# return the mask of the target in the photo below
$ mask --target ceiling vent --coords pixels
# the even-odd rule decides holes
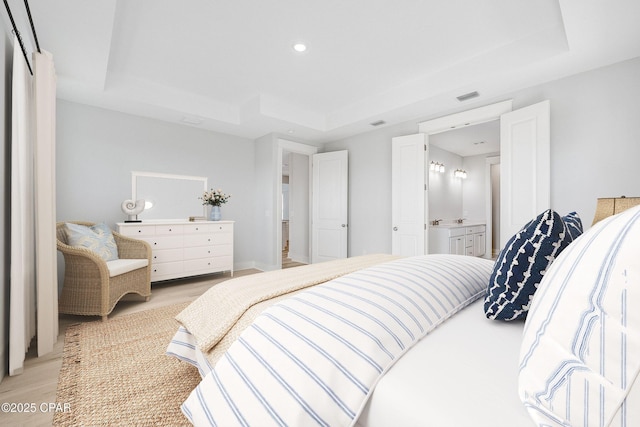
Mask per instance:
[[[386,123],[384,120],[380,120],[370,123],[371,126],[378,126],[382,125]]]
[[[474,91],[469,93],[461,95],[457,97],[458,101],[462,102],[470,99],[475,98],[479,96],[479,93],[476,91]]]

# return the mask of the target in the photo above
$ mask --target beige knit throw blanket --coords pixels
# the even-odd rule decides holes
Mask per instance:
[[[175,317],[196,339],[200,350],[205,353],[212,349],[250,308],[256,304],[312,286],[370,266],[394,260],[399,256],[383,254],[372,254],[330,261],[287,269],[270,271],[231,279],[214,286],[197,299]]]

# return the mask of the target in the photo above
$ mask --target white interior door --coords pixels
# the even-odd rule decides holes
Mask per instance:
[[[500,220],[500,248],[504,247],[509,238],[519,231],[525,224],[550,206],[550,104],[549,100],[501,115],[501,182],[500,191],[501,197]]]
[[[322,153],[313,155],[312,191],[312,263],[314,263],[347,257],[348,241],[348,150],[334,152]]]
[[[425,133],[392,138],[392,253],[397,255],[412,256],[426,254],[425,249],[427,245],[426,220],[425,210],[427,199],[425,168],[425,163],[428,137]]]

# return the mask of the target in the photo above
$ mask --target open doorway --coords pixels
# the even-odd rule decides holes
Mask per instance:
[[[310,184],[309,155],[283,150],[282,159],[282,230],[282,256],[281,260],[282,268],[289,268],[310,263],[310,244],[309,240],[310,232],[310,196],[309,192]]]
[[[438,170],[429,172],[429,199],[427,217],[448,223],[462,221],[466,224],[480,224],[486,227],[486,239],[481,253],[486,257],[493,257],[494,250],[499,247],[499,237],[496,237],[496,219],[499,225],[500,196],[499,191],[500,120],[496,119],[479,124],[464,126],[430,136],[427,163],[436,162],[444,172]]]
[[[312,146],[282,139],[277,140],[277,177],[276,194],[279,200],[276,206],[278,224],[275,231],[277,245],[273,249],[278,251],[274,254],[280,268],[298,265],[292,263],[310,263],[311,245],[311,214],[310,210],[311,202],[311,171],[312,157],[317,151],[317,147]],[[287,245],[286,257],[283,257],[285,245]],[[288,201],[285,206],[285,196]]]

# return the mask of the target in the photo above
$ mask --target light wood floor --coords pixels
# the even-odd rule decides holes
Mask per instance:
[[[99,320],[99,317],[60,315],[59,322],[59,336],[52,353],[38,359],[34,350],[38,345],[31,343],[30,350],[25,361],[24,372],[20,375],[4,378],[0,384],[0,403],[35,403],[38,409],[42,403],[55,403],[57,385],[59,372],[61,367],[65,333],[68,326],[75,323]],[[213,285],[229,279],[230,273],[202,276],[204,277],[164,282],[152,285],[152,294],[148,302],[141,301],[139,297],[133,295],[124,297],[116,306],[109,318],[117,317],[132,313],[193,300],[209,289]],[[38,410],[34,413],[21,414],[0,412],[0,426],[51,426],[53,418],[53,413]],[[250,269],[235,272],[234,277],[257,273],[258,270]]]

